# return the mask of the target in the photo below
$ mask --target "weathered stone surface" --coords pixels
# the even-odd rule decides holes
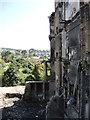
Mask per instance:
[[[46,107],[46,116],[47,120],[50,119],[55,118],[53,119],[58,118],[64,118],[64,99],[63,101],[62,97],[57,96],[53,96],[49,102],[48,103]]]
[[[41,81],[28,81],[27,83],[26,81],[26,86],[24,95],[23,96],[23,100],[25,101],[29,101],[27,102],[31,101],[30,102],[32,101],[36,101],[42,99],[48,99],[49,95],[49,82]]]

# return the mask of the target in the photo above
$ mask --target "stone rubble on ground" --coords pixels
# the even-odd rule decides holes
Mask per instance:
[[[17,93],[19,94],[23,94],[24,92],[25,87],[23,86],[18,86],[14,87],[0,87],[0,110],[1,110],[0,112],[2,119],[20,119],[25,118],[23,119],[37,118],[35,119],[40,118],[45,118],[45,111],[46,101],[41,102],[39,101],[38,103],[38,101],[34,103],[28,102],[28,103],[22,100],[22,98],[20,98],[17,96],[18,97],[13,97],[12,94],[17,95]],[[6,96],[7,93],[9,93],[7,97]],[[1,109],[2,107],[2,111]],[[11,98],[8,98],[9,97]]]

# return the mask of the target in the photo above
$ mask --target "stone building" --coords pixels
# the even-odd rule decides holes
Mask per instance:
[[[83,2],[79,0],[73,0],[73,2],[66,0],[55,0],[55,12],[52,12],[52,13],[49,18],[50,28],[50,33],[49,37],[50,43],[50,52],[51,52],[50,56],[50,60],[49,62],[51,67],[49,79],[48,78],[47,73],[46,75],[45,73],[47,80],[49,80],[49,92],[50,98],[53,96],[58,96],[58,97],[62,96],[64,103],[60,107],[62,108],[63,105],[64,110],[63,111],[64,117],[69,118],[90,118],[89,111],[90,113],[90,1]],[[48,108],[48,112],[51,113],[47,118],[52,116],[53,112],[51,112],[52,110],[49,103],[47,110]],[[59,117],[56,113],[55,116],[52,117]],[[53,100],[52,98],[51,102],[51,104]],[[47,60],[46,67],[48,62]],[[46,69],[47,71],[47,66]]]
[[[46,117],[47,119],[56,118],[79,118],[83,119],[87,118],[90,119],[90,67],[90,0],[84,0],[80,2],[80,0],[72,0],[74,1],[68,0],[55,0],[55,11],[51,13],[50,18],[49,16],[50,29],[50,33],[49,37],[50,43],[50,60],[46,61],[45,64],[45,74],[44,81],[40,82],[35,81],[26,83],[26,87],[25,91],[24,98],[29,100],[33,98],[40,99],[48,99],[49,101],[46,107]]]

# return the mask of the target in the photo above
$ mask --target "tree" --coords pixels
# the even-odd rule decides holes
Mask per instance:
[[[44,78],[44,67],[43,63],[39,62],[41,61],[39,60],[36,62],[32,56],[30,60],[26,57],[23,56],[22,58],[22,55],[23,53],[23,55],[27,56],[27,51],[25,50],[22,51],[22,54],[21,54],[20,55],[20,51],[16,50],[15,49],[15,53],[9,51],[3,50],[0,57],[0,64],[2,65],[3,69],[0,69],[0,75],[2,75],[2,82],[3,86],[8,86],[19,85],[17,84],[22,85],[26,84],[25,83],[25,81],[32,80],[43,80]],[[30,54],[34,54],[35,52],[35,55],[37,51],[38,53],[38,49],[36,52],[34,49],[32,49],[28,52],[30,52]],[[43,58],[44,60],[44,57]]]
[[[33,57],[33,54],[31,53],[29,53],[29,57]]]
[[[2,59],[6,62],[8,62],[8,56],[12,53],[9,51],[3,50],[1,53]]]
[[[25,83],[26,81],[30,81],[33,80],[31,81],[35,80],[35,76],[33,74],[29,74],[25,79]]]
[[[44,65],[42,64],[41,63],[39,59],[36,63],[36,64],[33,71],[34,77],[35,75],[35,80],[43,80],[44,78]]]
[[[5,68],[4,70],[5,65],[5,61],[3,59],[2,60],[0,56],[0,77],[2,77],[2,75],[4,74]],[[1,79],[0,80],[1,82]]]
[[[32,47],[29,51],[29,53],[33,53],[35,51]]]
[[[20,56],[20,51],[19,50],[15,50],[15,55],[16,57]]]
[[[5,61],[4,60],[0,58],[0,63],[1,67],[5,67]]]
[[[2,86],[10,86],[17,85],[18,81],[18,76],[17,78],[16,74],[18,70],[18,68],[12,64],[10,64],[10,67],[6,70],[8,71],[5,71],[3,76],[2,77]]]
[[[26,50],[22,50],[21,52],[23,56],[26,56],[27,55],[27,51]]]
[[[11,54],[9,54],[7,58],[7,62],[12,62],[15,56],[14,53],[11,52]]]

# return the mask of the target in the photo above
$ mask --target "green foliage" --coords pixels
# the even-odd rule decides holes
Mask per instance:
[[[5,70],[3,69],[5,68],[0,68],[0,74],[1,78],[2,76],[3,75]]]
[[[47,70],[48,68],[47,72],[47,76],[50,76],[50,72],[51,66],[50,68],[50,63],[47,64]]]
[[[25,79],[25,83],[26,81],[30,81],[33,80],[31,81],[35,80],[35,76],[33,74],[29,74]]]
[[[50,70],[47,70],[47,76],[50,76]]]
[[[14,58],[14,53],[10,53],[7,58],[7,62],[12,62]]]
[[[27,74],[29,73],[29,69],[27,68],[23,68],[22,71],[22,73]]]
[[[3,59],[2,60],[0,56],[0,75],[2,78],[2,74],[3,75],[5,70],[4,69],[5,65],[5,61]]]
[[[9,51],[3,50],[0,55],[0,66],[1,64],[0,72],[0,76],[2,76],[2,85],[5,86],[21,85],[25,85],[26,80],[27,81],[34,80],[44,80],[44,66],[43,62],[41,63],[39,59],[37,62],[36,62],[33,57],[33,55],[36,56],[36,53],[37,51],[33,49],[30,49],[28,56],[30,58],[27,58],[27,51],[25,50],[21,51],[21,52],[17,50],[15,52],[11,52]],[[43,60],[46,60],[46,57],[42,57]]]
[[[13,52],[3,50],[1,54],[2,58],[5,62],[12,62],[14,57],[14,53],[11,53]]]
[[[2,79],[2,86],[12,86],[17,84],[18,83],[18,79],[16,75],[17,68],[15,66],[14,67],[12,63],[9,68],[8,67],[7,71],[5,71],[3,76]]]
[[[5,73],[4,71],[3,80],[2,78],[3,84],[3,86],[12,86],[18,84],[16,85],[20,84],[18,85],[24,85],[25,83],[25,81],[28,75],[29,76],[30,74],[30,79],[34,79],[34,76],[32,72],[33,72],[34,64],[33,66],[33,62],[32,64],[28,59],[15,58],[11,64],[10,62],[6,64],[9,66],[9,67]]]
[[[27,51],[26,50],[22,50],[21,53],[24,57],[27,57]]]
[[[5,61],[4,60],[0,58],[0,65],[3,67],[5,67]]]
[[[29,57],[33,57],[33,54],[29,54]]]
[[[8,57],[11,53],[12,52],[3,50],[1,54],[3,60],[6,62],[9,61],[7,59]]]
[[[44,80],[44,68],[43,64],[40,64],[42,63],[38,60],[36,63],[35,67],[33,71],[35,78],[35,80]]]
[[[15,51],[15,57],[19,57],[20,55],[20,51],[16,50]]]

